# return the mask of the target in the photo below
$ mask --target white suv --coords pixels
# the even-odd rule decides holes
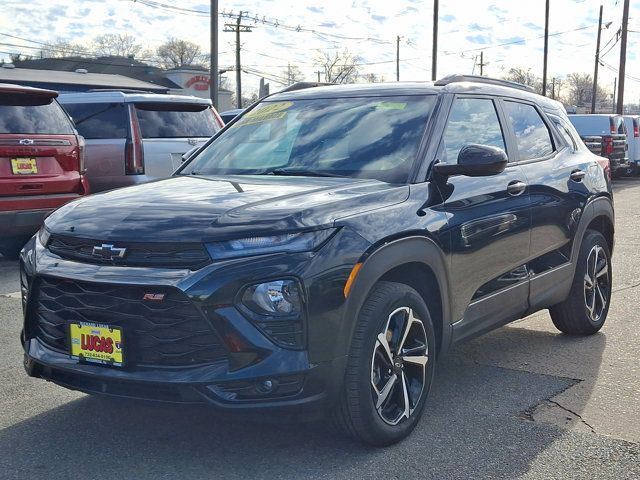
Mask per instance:
[[[60,95],[59,102],[73,119],[79,132],[86,139],[86,167],[92,193],[168,177],[181,163],[183,154],[194,147],[202,145],[222,127],[223,123],[210,100],[191,96],[136,93],[117,91],[95,91]]]

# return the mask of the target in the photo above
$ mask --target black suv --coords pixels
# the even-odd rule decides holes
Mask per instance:
[[[614,217],[610,184],[596,158],[580,141],[561,104],[527,91],[524,86],[491,79],[453,76],[436,82],[318,87],[272,95],[238,116],[169,179],[92,196],[71,203],[52,214],[21,254],[26,372],[69,388],[97,394],[181,403],[206,403],[231,412],[325,412],[347,433],[374,446],[394,443],[409,434],[421,416],[438,359],[452,345],[547,307],[558,330],[573,335],[593,334],[603,326],[610,304]]]

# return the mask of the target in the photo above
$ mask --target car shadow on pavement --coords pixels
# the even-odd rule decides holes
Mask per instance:
[[[588,362],[596,369],[604,347],[604,336],[597,335],[584,342],[545,332],[507,327],[471,342],[440,362],[438,374],[422,420],[409,438],[397,445],[383,449],[364,447],[334,434],[321,423],[249,422],[221,417],[205,407],[171,406],[83,397],[4,429],[0,433],[0,478],[12,478],[37,473],[47,478],[241,478],[494,478],[514,478],[528,471],[532,461],[565,433],[561,428],[524,420],[520,414],[575,384],[577,380],[498,366],[498,362],[479,355],[480,351],[493,352],[509,363],[540,357],[552,361],[564,346],[577,355],[574,362]]]

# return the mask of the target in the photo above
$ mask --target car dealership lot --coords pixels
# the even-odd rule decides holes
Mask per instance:
[[[0,479],[36,474],[45,478],[103,478],[116,475],[122,478],[564,478],[640,478],[640,375],[639,358],[640,242],[638,238],[640,178],[618,180],[615,185],[616,229],[613,302],[607,323],[600,334],[576,339],[558,334],[545,311],[460,346],[438,364],[439,370],[425,414],[412,436],[398,445],[384,449],[365,448],[328,432],[322,425],[272,422],[251,423],[232,418],[221,418],[202,407],[170,407],[93,398],[26,376],[21,365],[21,350],[18,339],[21,319],[17,263],[0,260]]]

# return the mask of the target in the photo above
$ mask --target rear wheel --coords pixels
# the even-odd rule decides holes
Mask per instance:
[[[432,382],[435,363],[435,336],[429,312],[423,300],[415,290],[405,285],[391,282],[378,282],[372,289],[359,314],[349,357],[342,398],[334,414],[335,423],[342,431],[363,442],[377,446],[393,444],[405,438],[413,429],[421,416]]]
[[[569,296],[565,301],[550,308],[550,312],[553,323],[561,332],[577,335],[587,335],[595,333],[601,329],[606,319],[610,304],[612,281],[610,255],[609,247],[603,235],[597,231],[587,230],[583,239],[581,247],[573,283]]]

